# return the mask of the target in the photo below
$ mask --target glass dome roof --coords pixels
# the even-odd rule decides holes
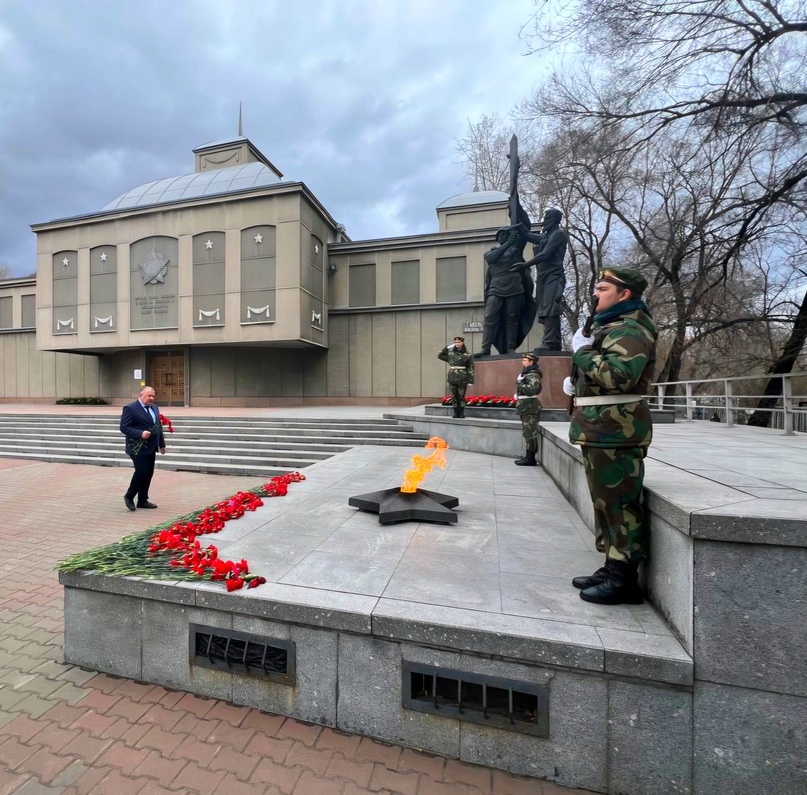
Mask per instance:
[[[282,180],[270,169],[259,161],[247,164],[186,175],[166,178],[141,185],[121,195],[103,207],[101,212],[152,205],[235,192],[279,184]]]

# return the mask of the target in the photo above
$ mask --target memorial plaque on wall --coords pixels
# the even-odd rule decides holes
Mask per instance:
[[[130,246],[130,330],[137,330],[159,328],[176,328],[178,323],[178,242],[176,238],[157,236],[139,240]]]

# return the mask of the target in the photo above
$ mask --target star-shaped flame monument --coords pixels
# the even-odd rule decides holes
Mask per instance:
[[[417,488],[426,474],[435,466],[445,467],[445,450],[448,446],[444,440],[433,436],[426,444],[426,449],[434,449],[430,456],[416,454],[412,460],[413,467],[405,473],[403,486],[349,497],[348,504],[361,510],[378,514],[380,524],[387,524],[406,521],[432,522],[448,524],[457,523],[458,518],[452,509],[460,505],[457,497]]]

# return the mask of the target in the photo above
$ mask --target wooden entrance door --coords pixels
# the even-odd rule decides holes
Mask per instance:
[[[159,406],[183,406],[185,401],[185,389],[184,352],[155,355],[151,360],[151,384],[156,392],[156,401]]]

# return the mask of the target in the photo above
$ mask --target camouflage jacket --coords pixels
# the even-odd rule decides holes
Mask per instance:
[[[646,395],[649,390],[654,369],[657,331],[651,317],[640,308],[610,319],[602,327],[595,321],[592,332],[593,346],[578,349],[573,356],[573,363],[578,370],[576,397],[583,397],[634,394]],[[648,447],[652,439],[652,423],[648,406],[643,401],[583,406],[575,406],[569,433],[570,440],[576,444],[607,448],[636,447]]]
[[[541,401],[536,397],[542,391],[542,374],[540,370],[537,366],[529,366],[522,371],[521,376],[523,376],[520,381],[517,381],[516,392],[516,396],[524,399],[519,399],[516,405],[516,410],[519,415],[536,414],[540,414],[542,407]]]
[[[452,347],[446,347],[438,354],[438,358],[448,363],[449,367],[447,378],[448,385],[466,385],[474,383],[474,360],[472,355],[465,349],[461,353]]]

